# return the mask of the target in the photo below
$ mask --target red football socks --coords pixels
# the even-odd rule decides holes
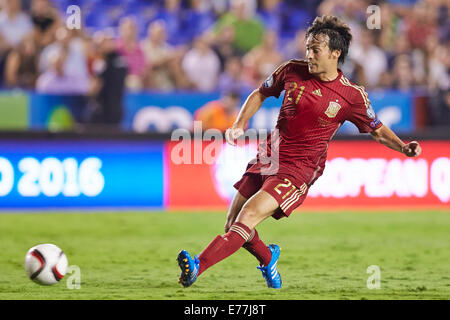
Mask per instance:
[[[257,258],[261,266],[267,266],[270,262],[272,257],[272,253],[269,249],[259,237],[258,233],[255,228],[252,233],[252,235],[248,242],[246,242],[243,246],[244,248]]]
[[[242,247],[244,243],[250,239],[251,234],[251,230],[245,225],[236,221],[230,228],[228,232],[221,236],[217,236],[202,252],[199,256],[200,263],[198,276],[199,275],[211,266],[221,261],[237,251],[238,249]]]

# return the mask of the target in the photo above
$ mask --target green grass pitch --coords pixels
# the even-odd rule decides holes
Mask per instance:
[[[243,249],[206,271],[192,287],[184,289],[177,283],[179,272],[175,257],[182,248],[194,254],[199,253],[217,234],[222,234],[225,220],[225,213],[124,212],[76,213],[65,214],[61,212],[41,213],[0,214],[0,299],[175,299],[180,300],[207,299],[248,300],[296,299],[450,299],[450,211],[432,211],[365,213],[360,212],[314,213],[296,212],[290,218],[277,221],[269,218],[258,227],[260,237],[267,243],[278,243],[282,249],[278,267],[283,280],[283,288],[279,290],[268,289],[259,271],[256,259]],[[24,256],[29,248],[40,243],[53,243],[61,247],[67,255],[70,265],[77,265],[81,271],[81,288],[67,289],[68,275],[56,285],[47,287],[37,285],[27,278],[23,266]],[[367,289],[367,281],[370,276],[366,268],[374,264],[380,268],[380,289]]]

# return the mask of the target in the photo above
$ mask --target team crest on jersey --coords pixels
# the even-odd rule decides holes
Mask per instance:
[[[269,88],[273,85],[273,76],[271,75],[264,81],[263,85],[264,87]]]
[[[332,101],[330,101],[329,105],[325,113],[329,118],[335,118],[338,112],[341,108],[341,105],[336,102]]]
[[[366,110],[367,115],[370,119],[374,119],[376,118],[376,114],[371,104],[369,104]]]

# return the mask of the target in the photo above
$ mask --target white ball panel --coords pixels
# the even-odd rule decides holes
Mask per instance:
[[[30,249],[27,254],[25,258],[25,269],[28,276],[31,277],[41,266],[40,260],[33,256],[32,251],[37,250],[41,253],[45,260],[45,265],[41,272],[32,280],[37,283],[43,285],[50,285],[54,284],[58,282],[58,280],[55,276],[53,268],[56,267],[57,273],[62,276],[64,276],[67,270],[68,265],[68,261],[66,256],[59,247],[53,244],[40,244]]]

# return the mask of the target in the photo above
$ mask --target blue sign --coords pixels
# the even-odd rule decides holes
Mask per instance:
[[[144,132],[161,132],[166,133],[178,128],[192,129],[195,111],[207,103],[220,98],[220,93],[192,93],[188,92],[156,93],[138,93],[130,93],[125,96],[124,103],[124,118],[122,122],[122,128],[127,131]],[[382,122],[397,132],[406,132],[414,130],[414,101],[412,93],[387,90],[369,92],[369,98],[378,117]],[[31,107],[30,128],[47,128],[50,115],[60,106],[64,106],[71,111],[75,120],[83,117],[82,105],[86,103],[81,97],[56,96],[32,94],[30,99]],[[274,128],[282,102],[282,96],[277,99],[273,97],[267,98],[256,114],[251,119],[248,127],[258,129],[269,129]],[[358,133],[357,128],[349,122],[345,122],[338,133]],[[247,97],[243,95],[241,102],[242,104]]]
[[[0,208],[34,208],[57,207],[142,207],[163,208],[164,163],[164,142],[115,141],[57,140],[58,141],[40,140],[23,141],[0,140]]]
[[[206,103],[219,98],[219,94],[188,94],[184,93],[172,94],[160,94],[128,94],[126,100],[126,117],[124,121],[124,128],[140,132],[151,131],[168,132],[177,128],[191,128],[195,111]],[[407,92],[391,91],[375,91],[368,93],[373,107],[379,119],[385,124],[397,132],[407,132],[414,130],[414,110],[413,95]],[[278,98],[270,97],[266,99],[261,107],[250,120],[249,127],[257,129],[270,129],[275,127],[283,97]],[[347,121],[340,129],[338,133],[358,133],[357,127]],[[247,97],[242,97],[242,104]]]

